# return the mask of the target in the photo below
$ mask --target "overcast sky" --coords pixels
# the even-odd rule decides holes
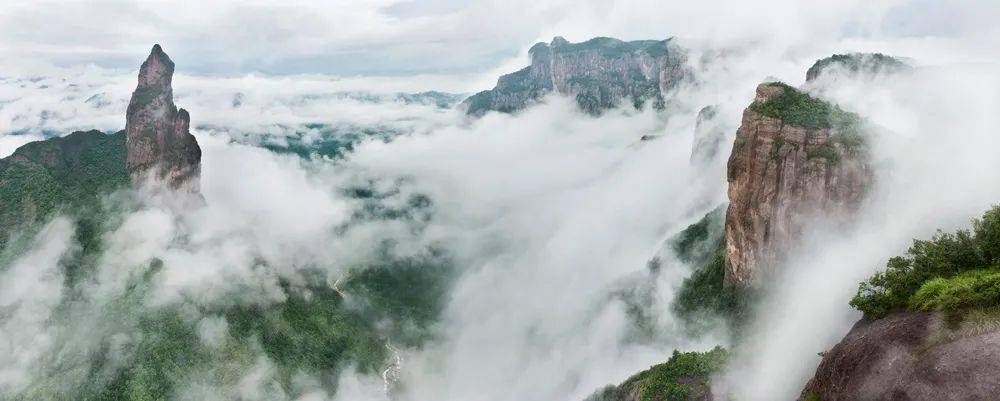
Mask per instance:
[[[104,67],[134,69],[153,43],[161,43],[174,60],[181,59],[187,73],[222,75],[250,73],[285,74],[389,75],[482,73],[506,63],[524,63],[516,58],[533,43],[560,34],[575,42],[595,36],[612,36],[625,39],[680,38],[709,41],[756,40],[779,37],[792,49],[854,38],[871,39],[927,38],[948,39],[982,39],[982,46],[996,47],[996,18],[1000,13],[1000,3],[993,0],[781,0],[766,2],[706,0],[699,1],[511,0],[494,1],[432,0],[232,1],[67,1],[3,0],[0,9],[0,73],[14,74],[41,65],[72,66],[91,63]]]

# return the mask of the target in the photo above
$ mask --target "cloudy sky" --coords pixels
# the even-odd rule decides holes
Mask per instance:
[[[558,0],[543,2],[524,0],[485,1],[439,0],[355,0],[262,2],[258,1],[37,1],[7,0],[0,7],[0,72],[37,68],[43,65],[71,66],[91,63],[108,68],[133,68],[153,43],[161,43],[173,58],[184,60],[185,70],[197,74],[226,75],[250,73],[283,74],[319,73],[340,75],[485,74],[505,63],[513,63],[533,42],[562,35],[574,42],[601,35],[630,39],[666,38],[670,36],[703,41],[759,40],[777,36],[814,50],[829,42],[829,52],[843,50],[834,45],[846,39],[873,40],[978,38],[982,47],[995,47],[997,26],[990,20],[1000,14],[1000,4],[990,0],[860,0],[773,1],[769,6],[720,0],[694,2],[641,0],[613,2],[594,0]]]

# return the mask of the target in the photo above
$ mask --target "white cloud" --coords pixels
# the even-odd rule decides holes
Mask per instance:
[[[793,51],[814,49],[845,35],[867,37],[872,35],[976,37],[996,44],[995,28],[983,19],[996,13],[997,5],[987,0],[952,2],[946,7],[952,18],[939,18],[941,6],[921,0],[845,1],[809,1],[774,0],[765,4],[714,0],[695,2],[678,0],[562,1],[449,2],[388,0],[316,2],[170,1],[108,1],[81,3],[14,1],[0,5],[0,55],[6,70],[43,64],[69,65],[92,62],[110,67],[131,68],[153,43],[161,43],[175,58],[187,60],[188,71],[226,75],[258,71],[281,73],[391,74],[481,72],[529,47],[532,42],[561,34],[574,41],[597,36],[612,36],[630,39],[664,38],[670,36],[730,43],[780,39]]]
[[[14,260],[0,275],[0,306],[5,312],[0,324],[0,392],[15,393],[30,385],[33,377],[44,368],[49,356],[48,352],[59,340],[57,332],[51,329],[51,319],[62,301],[65,294],[63,283],[65,279],[61,264],[62,259],[74,251],[72,223],[66,219],[58,218],[47,225],[41,232],[32,248]]]
[[[631,342],[624,306],[607,295],[619,283],[640,274],[663,240],[725,199],[724,156],[703,171],[687,164],[695,113],[703,106],[716,103],[731,135],[760,80],[772,75],[798,85],[812,61],[836,51],[873,50],[908,56],[928,68],[913,76],[862,87],[849,86],[827,94],[894,132],[876,144],[882,170],[881,191],[859,230],[846,238],[819,230],[820,245],[803,247],[801,262],[768,304],[775,313],[765,315],[748,372],[736,370],[745,400],[792,395],[819,361],[813,356],[841,336],[856,315],[845,304],[857,282],[913,237],[960,224],[997,199],[995,119],[997,79],[990,66],[941,66],[958,62],[996,62],[994,27],[977,26],[928,38],[888,29],[883,16],[919,11],[922,2],[786,1],[760,5],[728,2],[486,2],[429,6],[399,2],[346,2],[322,6],[184,2],[127,4],[112,2],[41,9],[36,3],[5,3],[0,10],[0,57],[18,73],[52,61],[69,66],[0,79],[0,132],[25,131],[34,136],[0,136],[0,153],[28,138],[80,129],[121,130],[135,73],[76,65],[88,61],[132,70],[153,42],[161,42],[177,63],[176,103],[190,110],[204,154],[204,209],[180,209],[169,202],[152,202],[123,216],[122,225],[109,234],[93,297],[114,298],[152,257],[163,262],[147,307],[181,302],[278,301],[284,296],[276,281],[320,264],[334,277],[370,257],[374,243],[394,237],[415,252],[432,243],[453,255],[462,272],[440,324],[442,338],[421,349],[402,349],[405,399],[578,400],[595,389],[665,359],[673,348],[708,348],[718,339],[679,336],[668,305],[687,267],[670,260],[656,284],[654,308],[661,337],[651,342]],[[495,80],[496,73],[475,74],[522,52],[502,69],[507,73],[523,63],[524,48],[558,33],[576,41],[602,34],[632,39],[678,36],[691,48],[703,83],[683,90],[668,119],[650,112],[611,112],[597,119],[578,113],[569,100],[554,98],[517,116],[494,115],[468,122],[458,112],[394,102],[390,94],[438,88],[453,91],[480,89]],[[307,162],[229,141],[264,137],[275,142],[310,123],[389,128],[404,135],[391,142],[368,141],[343,160]],[[337,232],[361,206],[337,191],[368,180],[401,192],[385,202],[399,204],[411,193],[424,193],[433,201],[434,216],[418,233],[405,221],[368,222]],[[37,301],[43,309],[59,301],[57,280],[43,274],[54,271],[69,235],[63,232],[25,256],[48,268],[0,278],[4,288],[26,279],[55,288]],[[433,74],[389,78],[243,74],[257,70],[326,72],[340,70],[324,63],[356,59],[346,70],[371,67],[376,59],[393,71],[472,71],[459,77]],[[261,359],[239,389],[190,388],[192,396],[263,395],[274,366]],[[88,338],[103,335],[99,313],[81,314],[92,321],[55,331],[31,321],[20,331],[0,332],[1,345],[35,332],[44,336],[78,329]],[[348,374],[341,376],[341,399],[383,398],[379,378]],[[215,343],[226,328],[214,317],[196,316],[204,342]],[[25,382],[47,344],[21,357],[19,383]],[[989,13],[996,5],[972,2],[955,6]],[[307,386],[303,399],[329,399],[324,391]],[[116,340],[123,355],[132,340],[125,331]],[[350,91],[377,95],[373,102],[344,95]],[[653,132],[663,138],[640,143],[637,138]],[[718,62],[699,64],[702,55],[720,58]],[[35,310],[22,302],[16,316]],[[191,70],[219,75],[189,75]]]

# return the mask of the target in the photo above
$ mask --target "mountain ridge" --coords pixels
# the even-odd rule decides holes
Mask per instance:
[[[479,117],[490,111],[514,113],[540,100],[551,92],[573,97],[582,111],[596,116],[605,110],[625,105],[640,109],[649,101],[655,109],[665,108],[665,99],[670,91],[692,74],[685,67],[686,53],[670,39],[660,41],[652,40],[626,41],[605,37],[596,37],[584,42],[572,43],[557,35],[550,43],[539,42],[529,49],[530,65],[518,71],[501,76],[493,89],[480,92],[462,102],[461,106],[468,115]]]

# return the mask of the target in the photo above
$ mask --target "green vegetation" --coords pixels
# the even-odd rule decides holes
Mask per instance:
[[[716,347],[712,350],[705,352],[680,352],[675,350],[667,362],[653,366],[629,378],[619,386],[608,386],[599,390],[585,400],[588,401],[679,401],[702,400],[710,388],[710,375],[721,370],[729,358],[728,352],[721,347]]]
[[[926,310],[940,310],[950,314],[955,314],[967,308],[974,307],[988,307],[1000,304],[1000,269],[984,269],[965,272],[953,277],[947,278],[938,277],[929,280],[922,285],[918,291],[911,296],[910,305],[911,309]]]
[[[186,302],[152,309],[144,305],[160,267],[155,261],[131,284],[125,295],[112,301],[102,314],[118,325],[101,344],[101,349],[114,347],[117,341],[128,338],[123,349],[112,354],[108,351],[94,352],[95,361],[53,369],[16,399],[148,400],[173,399],[192,386],[204,385],[221,392],[237,388],[242,380],[259,368],[263,356],[272,368],[264,382],[268,391],[276,395],[300,396],[296,378],[303,374],[316,379],[325,388],[334,390],[339,371],[349,366],[369,374],[379,374],[391,359],[389,344],[417,346],[432,337],[431,328],[441,310],[453,269],[441,255],[435,254],[420,260],[387,260],[359,268],[344,285],[343,293],[321,281],[318,273],[309,285],[292,285],[285,280],[280,284],[286,299],[270,303],[234,300],[232,304],[208,307]],[[220,343],[206,342],[198,331],[201,316],[213,317],[224,323],[219,333]],[[72,309],[68,304],[63,319],[73,320]],[[93,274],[95,266],[89,266],[88,274]]]
[[[336,291],[324,285],[318,285],[303,289],[288,291],[288,300],[272,306],[242,305],[222,311],[229,325],[231,336],[240,341],[258,340],[265,354],[275,363],[282,385],[288,388],[295,373],[304,372],[321,375],[325,372],[331,372],[349,362],[354,362],[361,371],[374,373],[384,365],[387,354],[384,338],[377,333],[373,323],[365,319],[357,312],[343,306],[341,297]]]
[[[725,205],[721,205],[708,213],[697,222],[687,227],[670,240],[670,246],[682,261],[689,262],[703,261],[708,257],[712,256],[724,239],[724,222],[726,210]]]
[[[697,267],[690,276],[684,280],[672,305],[674,312],[687,323],[689,329],[700,332],[706,324],[710,324],[712,316],[725,319],[736,332],[747,319],[752,295],[746,290],[724,286],[725,270],[725,206],[720,206],[680,233],[670,243],[680,259]]]
[[[985,307],[1000,305],[1000,261],[1000,206],[995,206],[984,214],[982,218],[973,221],[973,230],[959,230],[952,234],[938,232],[929,240],[915,240],[905,255],[891,258],[887,264],[887,268],[860,284],[858,292],[851,301],[851,305],[864,313],[866,318],[877,319],[885,316],[892,311],[906,308],[930,310],[943,310],[953,315],[957,312],[970,307]]]
[[[653,40],[625,41],[604,37],[597,37],[581,43],[570,43],[561,38],[555,38],[550,46],[543,43],[536,44],[529,52],[533,54],[533,65],[500,77],[495,89],[480,92],[463,101],[467,114],[479,116],[491,110],[507,113],[517,112],[531,101],[536,100],[553,90],[551,79],[534,76],[533,71],[548,70],[550,66],[538,64],[550,63],[552,57],[558,57],[571,67],[577,63],[589,63],[594,58],[613,60],[614,65],[622,64],[617,60],[625,60],[625,64],[633,66],[623,74],[612,74],[605,68],[574,70],[573,75],[566,77],[566,88],[559,88],[563,92],[572,94],[582,110],[592,115],[599,115],[603,110],[619,106],[619,101],[629,102],[635,109],[641,109],[650,99],[654,108],[661,110],[666,107],[666,101],[660,91],[659,77],[646,77],[641,68],[635,65],[641,57],[670,57],[670,40],[657,41]]]
[[[860,117],[855,114],[844,111],[838,106],[822,100],[815,98],[788,85],[780,82],[768,84],[783,89],[781,94],[764,102],[756,102],[750,106],[753,111],[766,116],[779,119],[788,124],[796,125],[811,129],[828,129],[833,128],[846,131],[857,131],[861,123]]]
[[[719,346],[708,352],[680,352],[675,350],[671,357],[667,362],[654,366],[627,379],[620,387],[624,389],[638,401],[679,401],[697,399],[709,390],[708,376],[722,368],[728,360],[728,352]]]
[[[812,393],[805,395],[802,399],[802,401],[822,401],[822,397],[817,393]]]
[[[873,74],[883,72],[894,72],[904,70],[910,67],[907,64],[893,57],[879,53],[870,54],[858,53],[852,53],[850,54],[837,54],[817,61],[807,72],[807,80],[811,80],[817,77],[827,68],[833,65],[837,65],[849,72],[854,73],[864,72]]]
[[[786,124],[801,126],[811,130],[832,129],[830,141],[821,146],[807,152],[807,158],[824,158],[832,162],[839,161],[839,155],[836,149],[838,145],[843,149],[849,151],[861,148],[865,145],[864,130],[864,121],[856,114],[844,111],[838,106],[822,100],[815,98],[784,83],[776,82],[769,85],[778,87],[783,90],[781,94],[764,102],[756,102],[751,105],[751,110],[765,116],[779,119]]]
[[[268,305],[246,305],[216,310],[199,310],[204,316],[218,316],[226,322],[218,343],[206,342],[199,333],[199,314],[192,315],[192,305],[148,309],[141,304],[149,283],[144,281],[126,296],[112,302],[105,312],[121,326],[113,336],[102,343],[103,352],[95,353],[93,361],[83,366],[54,370],[45,378],[15,398],[24,400],[71,399],[102,401],[135,401],[177,399],[180,392],[198,385],[209,386],[217,391],[235,391],[244,379],[260,366],[262,356],[267,357],[274,368],[272,375],[261,377],[267,398],[285,398],[277,395],[299,396],[294,380],[296,375],[307,373],[321,380],[326,388],[335,388],[336,372],[350,364],[364,372],[377,373],[384,365],[389,351],[385,344],[386,339],[378,334],[372,323],[344,305],[338,294],[324,287],[294,288],[284,285],[288,297],[286,301]],[[126,339],[124,353],[109,351],[115,342],[114,338]]]
[[[349,276],[344,285],[345,290],[361,301],[360,309],[371,321],[388,322],[387,333],[393,340],[403,345],[416,346],[430,339],[433,335],[432,326],[437,320],[447,301],[446,294],[454,276],[453,266],[445,261],[441,255],[433,255],[426,258],[414,258],[387,262],[380,265],[363,267]]]
[[[673,303],[673,309],[680,317],[692,325],[705,322],[706,317],[716,316],[724,318],[735,329],[741,328],[749,313],[748,308],[752,298],[751,294],[747,291],[724,285],[725,269],[725,252],[723,244],[708,262],[698,267],[682,284]]]
[[[643,52],[655,57],[665,55],[668,51],[667,44],[669,40],[658,41],[654,40],[650,40],[624,41],[617,39],[606,37],[597,37],[586,41],[578,43],[555,43],[552,47],[553,53],[561,54],[582,52],[589,51],[598,51],[598,54],[607,58],[617,58],[629,53]]]
[[[470,115],[481,115],[486,113],[489,109],[492,103],[492,93],[489,89],[484,91],[481,91],[471,96],[464,101],[463,104],[466,109],[466,113]]]
[[[159,86],[149,86],[137,88],[130,103],[129,108],[136,107],[142,107],[152,102],[154,99],[162,94],[162,88]]]
[[[349,366],[372,375],[381,372],[391,360],[389,344],[417,346],[432,338],[434,325],[444,305],[454,270],[446,255],[431,249],[422,257],[400,258],[390,256],[391,244],[385,244],[385,250],[376,259],[355,267],[337,289],[326,281],[325,269],[280,284],[285,299],[273,303],[235,298],[222,305],[205,306],[189,300],[152,308],[147,303],[162,263],[155,260],[145,266],[134,266],[142,272],[129,279],[126,293],[111,300],[98,311],[112,326],[91,334],[103,339],[85,349],[67,348],[45,358],[59,360],[22,391],[8,398],[20,400],[173,400],[200,386],[218,391],[236,391],[247,376],[258,373],[263,360],[268,367],[264,383],[264,398],[299,397],[303,373],[315,379],[326,389],[335,390],[337,373]],[[65,268],[67,297],[51,320],[51,325],[69,330],[80,324],[78,310],[93,313],[86,295],[100,267],[104,234],[122,222],[101,197],[128,185],[129,178],[124,168],[124,133],[111,135],[90,131],[28,144],[0,162],[0,212],[5,233],[24,232],[19,241],[0,250],[0,270],[28,245],[32,231],[60,211],[75,219],[80,250],[60,261]],[[364,207],[356,219],[406,219],[419,222],[430,214],[430,200],[417,194],[409,198],[404,206],[385,207],[380,200],[399,193],[381,194],[362,190],[355,194]],[[205,342],[199,326],[202,316],[218,319],[220,343]]]
[[[101,196],[127,186],[130,178],[125,170],[124,131],[109,135],[96,131],[87,131],[30,143],[18,148],[11,156],[0,160],[0,246],[14,230],[27,228],[50,217],[57,210],[82,215],[84,210],[92,211],[100,202]]]
[[[824,143],[824,144],[814,149],[807,150],[807,159],[822,158],[832,162],[838,162],[841,156],[837,151],[836,146],[831,142]]]

